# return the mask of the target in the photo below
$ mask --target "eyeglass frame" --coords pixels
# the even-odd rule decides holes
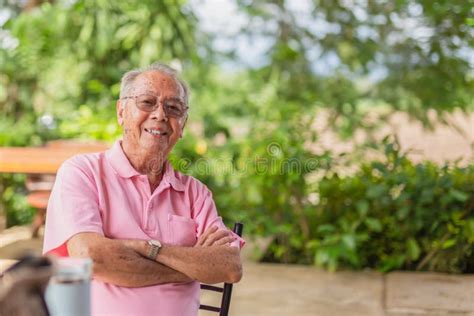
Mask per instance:
[[[160,96],[145,93],[143,94],[131,96],[128,96],[120,98],[120,100],[129,99],[134,99],[136,107],[141,111],[145,112],[150,113],[154,111],[159,108],[160,104],[162,105],[164,113],[165,113],[166,117],[169,117],[169,115],[164,104],[159,100]],[[144,110],[138,106],[137,99],[137,98],[141,96],[149,96],[154,97],[157,101],[154,108],[150,111]],[[185,105],[186,104],[177,98],[171,98],[174,99],[183,105],[183,112],[182,116],[179,117],[171,116],[179,119],[185,117],[189,108],[189,106]]]

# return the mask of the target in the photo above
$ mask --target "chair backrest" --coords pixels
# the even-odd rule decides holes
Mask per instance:
[[[219,313],[219,316],[227,316],[229,311],[233,284],[224,283],[224,287],[212,286],[214,285],[201,284],[201,290],[208,290],[222,293],[222,298],[220,307],[205,305],[201,304],[199,308],[205,310]],[[233,232],[237,234],[238,236],[242,237],[243,227],[243,223],[235,223],[234,225]]]

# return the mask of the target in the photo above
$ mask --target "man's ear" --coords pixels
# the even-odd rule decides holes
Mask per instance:
[[[123,120],[124,108],[120,99],[118,101],[117,99],[116,106],[117,120],[120,126],[123,126]],[[123,105],[125,105],[124,103]]]

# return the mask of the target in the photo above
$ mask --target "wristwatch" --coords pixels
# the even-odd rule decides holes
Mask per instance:
[[[148,240],[148,242],[147,242],[150,247],[148,254],[148,258],[152,260],[156,260],[156,257],[158,253],[162,246],[162,244],[157,240]]]

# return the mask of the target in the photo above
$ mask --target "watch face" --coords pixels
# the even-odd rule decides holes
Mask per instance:
[[[150,240],[149,243],[154,246],[161,247],[161,243],[159,241],[155,240]]]

